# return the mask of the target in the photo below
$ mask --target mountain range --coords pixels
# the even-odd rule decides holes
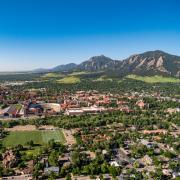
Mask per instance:
[[[91,71],[96,72],[103,71],[107,73],[108,74],[112,74],[112,73],[117,75],[122,76],[130,74],[145,75],[164,75],[169,76],[180,77],[180,56],[172,55],[162,51],[158,50],[154,51],[150,51],[140,54],[136,54],[129,57],[123,60],[114,60],[108,57],[104,56],[105,55],[91,57],[90,59],[83,62],[79,64],[72,63],[64,65],[60,65],[55,67],[51,69],[37,69],[32,72],[54,72],[75,71]]]

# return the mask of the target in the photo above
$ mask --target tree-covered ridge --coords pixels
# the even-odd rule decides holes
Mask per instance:
[[[66,71],[64,72],[71,71],[91,71],[95,72],[104,71],[108,74],[112,74],[112,73],[117,76],[124,76],[134,73],[132,74],[147,76],[152,75],[161,75],[179,77],[180,67],[180,57],[178,56],[172,55],[165,52],[158,50],[154,50],[156,51],[150,51],[139,54],[136,54],[129,57],[123,60],[114,60],[110,58],[103,55],[99,56],[94,56],[87,60],[77,65],[72,63],[70,64],[57,66],[57,67],[48,70],[44,70],[44,72],[57,72],[57,71],[61,72]],[[34,71],[37,72],[43,72],[42,70],[40,71]]]

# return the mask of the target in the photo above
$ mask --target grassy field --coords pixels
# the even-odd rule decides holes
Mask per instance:
[[[65,142],[65,138],[62,132],[63,131],[56,130],[54,131],[43,131],[42,134],[42,138],[44,143],[48,143],[48,140],[49,142],[52,138],[53,139],[57,142],[65,143],[63,142]]]
[[[167,77],[159,76],[155,75],[157,76],[142,76],[132,75],[128,75],[127,78],[128,78],[141,81],[148,83],[176,83],[180,82],[180,79],[175,78],[171,77]]]
[[[63,77],[65,75],[54,73],[48,73],[44,75],[43,74],[42,78],[54,78]]]
[[[99,82],[104,81],[113,81],[113,79],[112,78],[108,78],[104,76],[102,76],[94,80],[96,83],[96,81],[98,82],[101,81]]]
[[[82,82],[81,81],[79,77],[71,76],[66,76],[68,77],[64,77],[64,78],[57,81],[58,83],[67,84],[74,84]]]
[[[68,75],[72,76],[75,76],[87,74],[91,74],[91,72],[80,71],[78,72],[74,72]]]
[[[60,130],[56,130],[54,131],[18,131],[10,132],[8,136],[4,139],[3,143],[6,147],[10,147],[15,146],[19,144],[26,145],[28,141],[33,140],[34,143],[37,144],[44,145],[42,144],[47,144],[49,140],[53,139],[57,142],[65,143],[65,139],[63,134]]]

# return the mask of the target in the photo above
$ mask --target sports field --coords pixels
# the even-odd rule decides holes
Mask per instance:
[[[36,144],[43,145],[47,144],[49,140],[53,139],[57,142],[59,142],[64,143],[65,141],[64,135],[63,135],[62,131],[58,130],[48,130],[44,131],[19,131],[9,132],[9,135],[4,139],[3,144],[7,147],[11,147],[15,146],[19,144],[24,145],[26,145],[28,141],[33,140],[34,143]]]

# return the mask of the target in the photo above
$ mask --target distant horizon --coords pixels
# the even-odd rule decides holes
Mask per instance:
[[[174,55],[180,55],[180,0],[152,0],[150,1],[138,0],[63,0],[59,1],[55,0],[8,0],[0,2],[0,72],[28,71],[39,68],[51,68],[62,64],[75,63],[77,64],[88,59],[89,57],[102,54],[113,59],[124,59],[133,54],[159,49]]]
[[[180,55],[176,54],[173,54],[169,52],[163,50],[157,49],[153,50],[150,50],[138,53],[131,54],[126,57],[122,59],[116,59],[115,57],[115,59],[111,57],[107,56],[104,54],[95,55],[91,56],[88,58],[83,60],[78,63],[70,62],[62,64],[58,64],[51,67],[43,68],[45,67],[39,67],[32,69],[22,70],[6,71],[1,71],[0,69],[0,74],[5,73],[24,73],[22,72],[26,73],[36,70],[42,69],[43,71],[43,69],[46,70],[51,70],[51,69],[61,65],[66,65],[72,63],[77,64],[77,65],[83,62],[88,60],[92,57],[99,56],[104,56],[112,59],[113,60],[117,60],[122,61],[129,57],[133,55],[140,54],[147,52],[154,51],[161,51],[165,53],[167,53],[171,55],[180,56]]]

